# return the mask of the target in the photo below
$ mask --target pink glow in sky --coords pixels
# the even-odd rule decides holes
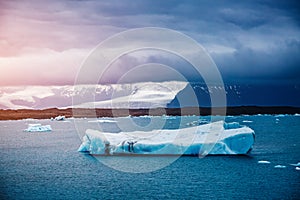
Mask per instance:
[[[56,85],[73,84],[78,70],[81,64],[88,54],[99,42],[112,34],[119,32],[120,28],[107,25],[98,26],[89,24],[89,20],[86,16],[91,6],[88,2],[85,8],[71,8],[68,2],[53,1],[49,2],[37,1],[1,1],[0,12],[0,85]],[[96,18],[102,18],[99,14]]]
[[[162,27],[179,31],[191,37],[205,47],[216,63],[225,81],[251,81],[258,82],[262,80],[299,82],[300,70],[299,66],[300,62],[300,32],[298,7],[291,2],[278,1],[261,3],[255,1],[243,2],[218,2],[204,1],[200,3],[196,1],[137,1],[126,0],[102,1],[91,0],[87,1],[61,1],[57,0],[49,1],[29,0],[25,1],[19,0],[1,0],[0,5],[0,86],[11,85],[58,85],[73,84],[81,64],[88,55],[90,51],[102,41],[115,34],[133,28],[150,27]],[[135,57],[120,65],[125,66],[136,62]],[[176,66],[182,68],[186,66]]]

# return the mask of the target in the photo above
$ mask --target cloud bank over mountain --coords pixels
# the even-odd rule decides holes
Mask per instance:
[[[0,85],[56,85],[73,84],[80,66],[91,50],[102,41],[115,34],[129,29],[153,26],[173,29],[188,35],[203,46],[214,60],[226,82],[237,82],[272,83],[299,84],[300,68],[300,26],[299,3],[295,1],[223,1],[181,1],[177,0],[157,1],[98,1],[94,0],[84,1],[38,1],[34,0],[24,1],[14,0],[16,1],[1,1],[0,10],[0,21],[1,25],[0,40]],[[184,72],[188,80],[198,81],[199,77],[193,77],[193,70],[185,61],[167,53],[155,52],[145,53],[133,53],[124,58],[117,61],[120,69],[124,71],[137,63],[154,61],[171,65],[180,72]],[[107,78],[106,82],[117,82],[112,72]],[[151,80],[151,73],[146,73],[145,80]],[[172,78],[165,76],[167,80]],[[127,43],[132,41],[123,41]]]

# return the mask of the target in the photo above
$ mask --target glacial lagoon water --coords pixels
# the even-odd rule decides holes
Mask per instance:
[[[290,115],[256,115],[254,116],[226,116],[226,122],[236,122],[248,126],[256,132],[256,139],[253,150],[246,156],[208,156],[201,159],[197,157],[181,157],[166,167],[149,173],[127,173],[115,170],[104,164],[95,157],[76,151],[81,143],[80,137],[84,134],[75,125],[74,119],[68,119],[64,121],[36,120],[0,121],[0,148],[1,152],[0,167],[0,199],[207,199],[234,199],[300,199],[300,171],[290,164],[300,162],[300,116]],[[179,121],[184,126],[195,125],[195,121],[206,123],[210,117],[191,117],[175,117],[167,118],[163,125],[154,123],[150,126],[152,118],[147,117],[125,118],[114,119],[110,118],[98,120],[94,119],[80,119],[89,126],[99,127],[99,122],[104,125],[100,127],[105,131],[119,131],[115,124],[110,122],[119,121],[122,129],[132,130],[132,126],[125,127],[128,120],[134,121],[139,127],[152,128],[156,125],[160,128],[178,128]],[[113,161],[121,165],[129,162],[146,163],[151,159],[161,163],[165,157],[125,157],[113,157]],[[22,132],[28,125],[33,123],[50,124],[53,132]],[[265,162],[259,163],[257,161],[269,161],[270,163]],[[287,167],[274,167],[279,165]],[[159,118],[155,118],[159,124]]]

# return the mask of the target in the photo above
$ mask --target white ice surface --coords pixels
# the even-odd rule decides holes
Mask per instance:
[[[270,164],[272,162],[268,161],[262,160],[257,162],[260,164]]]
[[[52,129],[50,125],[33,124],[32,124],[28,124],[28,128],[23,131],[30,132],[45,132],[52,131]]]
[[[274,168],[286,168],[286,166],[284,165],[278,165],[274,166]]]
[[[87,122],[89,123],[116,123],[118,122],[114,120],[102,119],[99,119],[95,120],[91,120]]]
[[[300,167],[300,162],[296,163],[298,164],[289,164],[296,167]]]
[[[62,116],[60,115],[54,118],[56,121],[64,121],[65,120],[65,116]]]
[[[103,155],[108,154],[112,155],[117,154],[135,154],[174,155],[180,154],[187,155],[197,155],[205,150],[209,154],[245,154],[251,150],[254,140],[254,131],[247,127],[224,130],[222,122],[217,122],[212,124],[208,124],[181,129],[173,130],[155,130],[148,132],[131,132],[109,133],[102,132],[95,130],[88,129],[81,145],[77,151],[88,152],[91,154],[96,154]]]
[[[151,108],[166,107],[168,103],[172,101],[178,93],[186,87],[187,83],[185,82],[169,81],[171,82],[156,83],[158,82],[151,82],[128,84],[124,84],[121,89],[119,88],[113,88],[114,94],[109,100],[87,102],[80,104],[72,106],[78,108],[137,108]]]
[[[55,107],[64,108],[72,107],[91,108],[97,107],[100,108],[143,108],[164,107],[173,100],[178,93],[186,87],[187,82],[175,81],[168,81],[166,82],[146,82],[122,84],[88,85],[45,86],[28,86],[24,87],[22,86],[0,87],[0,108],[7,109],[42,109]]]

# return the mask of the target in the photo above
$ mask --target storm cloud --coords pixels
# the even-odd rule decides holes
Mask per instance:
[[[204,47],[217,65],[225,82],[287,82],[293,84],[300,84],[300,4],[296,1],[183,1],[179,0],[153,1],[140,0],[136,1],[127,0],[121,1],[98,1],[94,0],[80,1],[22,1],[14,0],[12,1],[1,1],[0,12],[0,85],[49,84],[72,84],[76,76],[76,72],[91,50],[107,38],[122,31],[134,28],[149,27],[159,27],[173,29],[181,32],[192,38]],[[185,72],[186,77],[194,82],[198,80],[184,61],[177,61],[173,55],[162,54],[152,52],[147,58],[143,58],[143,62],[154,62],[173,65],[176,70]],[[120,60],[117,64],[120,68],[124,69],[141,62],[141,54],[134,54]],[[113,77],[107,77],[107,82],[114,82],[115,73]]]

